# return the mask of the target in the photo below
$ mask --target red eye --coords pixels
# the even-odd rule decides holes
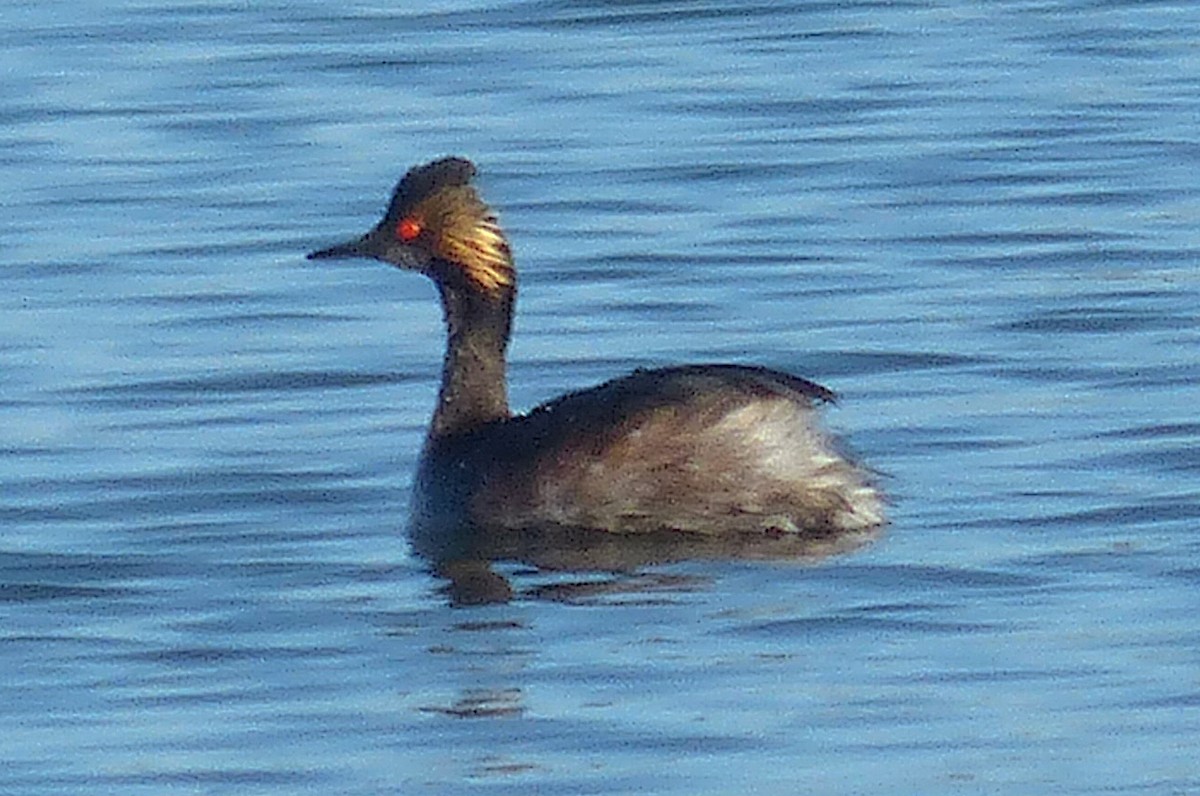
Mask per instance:
[[[396,227],[396,233],[400,240],[406,242],[410,242],[416,239],[421,233],[423,228],[420,222],[414,218],[410,217],[405,217],[399,221]]]

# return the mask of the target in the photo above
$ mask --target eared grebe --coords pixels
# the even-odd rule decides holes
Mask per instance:
[[[565,395],[520,416],[512,416],[507,399],[506,356],[516,295],[516,277],[510,248],[494,214],[470,184],[476,168],[463,158],[445,158],[410,170],[397,185],[384,219],[360,239],[309,254],[310,259],[369,257],[430,276],[440,291],[449,335],[440,391],[415,483],[413,524],[422,528],[601,530],[626,534],[681,532],[706,535],[781,533],[819,536],[867,530],[883,524],[883,502],[870,477],[836,449],[835,440],[817,425],[813,404],[833,400],[831,391],[811,381],[763,368],[732,365],[695,365],[639,371],[594,388]]]

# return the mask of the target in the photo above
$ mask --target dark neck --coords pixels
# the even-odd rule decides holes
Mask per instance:
[[[501,288],[501,294],[489,295],[476,288],[461,285],[453,286],[438,281],[448,330],[448,342],[438,403],[433,419],[430,435],[434,438],[470,431],[489,422],[510,417],[506,379],[506,350],[510,331],[515,295],[515,288]]]

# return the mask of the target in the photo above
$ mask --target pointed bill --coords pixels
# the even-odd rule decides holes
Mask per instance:
[[[307,256],[308,260],[327,259],[340,259],[360,257],[372,257],[366,245],[368,236],[327,248],[311,252]]]

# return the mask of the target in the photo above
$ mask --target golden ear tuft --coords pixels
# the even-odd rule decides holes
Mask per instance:
[[[494,291],[512,286],[516,279],[509,246],[494,217],[488,216],[467,229],[446,228],[440,239],[438,247],[440,256],[461,266],[467,277],[485,290]]]
[[[493,291],[514,286],[515,274],[510,248],[494,214],[470,186],[454,186],[436,191],[416,207],[411,214],[424,219],[424,225],[428,232],[428,245],[434,255],[461,270],[468,279],[484,290]]]

